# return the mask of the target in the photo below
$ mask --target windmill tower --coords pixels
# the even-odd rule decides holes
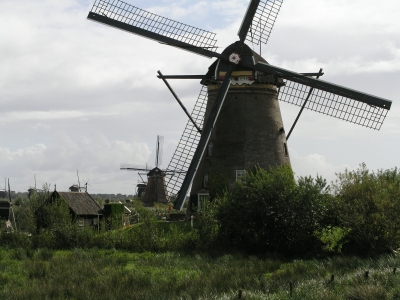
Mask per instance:
[[[239,40],[229,46],[221,53],[215,52],[215,34],[153,14],[121,1],[96,0],[88,18],[153,40],[210,58],[216,58],[206,75],[163,75],[160,71],[158,77],[164,81],[189,118],[180,141],[167,169],[177,169],[188,172],[172,173],[167,178],[167,185],[170,195],[177,195],[174,208],[181,209],[191,186],[191,200],[207,191],[205,184],[211,169],[219,168],[227,172],[231,182],[252,166],[257,164],[265,168],[290,163],[287,147],[287,141],[304,108],[373,129],[379,130],[391,106],[390,101],[318,79],[323,75],[322,70],[315,73],[299,73],[280,68],[269,64],[246,45],[245,41],[257,45],[266,44],[268,40],[283,0],[251,0],[238,33]],[[201,79],[202,89],[190,115],[168,83],[166,79]],[[286,137],[277,99],[300,107],[299,113]]]
[[[195,201],[198,195],[206,195],[208,191],[208,181],[212,173],[223,175],[228,178],[231,185],[248,170],[255,166],[259,166],[265,169],[272,167],[290,164],[289,154],[287,150],[285,133],[278,100],[278,88],[284,84],[259,72],[255,72],[248,68],[237,68],[232,72],[230,86],[217,120],[214,126],[205,151],[193,180],[191,191],[191,199]],[[208,100],[204,117],[206,124],[217,97],[218,85],[210,83],[213,77],[223,82],[229,64],[216,62],[211,65],[203,82],[207,85],[208,93]],[[261,62],[266,63],[264,59],[244,44],[240,60]],[[223,51],[221,55],[228,55],[235,50],[237,44],[232,44]]]
[[[156,148],[155,167],[148,170],[148,167],[144,168],[132,165],[126,164],[121,164],[120,170],[141,171],[148,171],[147,175],[147,183],[142,200],[144,206],[152,206],[156,203],[163,203],[165,204],[169,202],[169,198],[167,192],[165,180],[166,172],[160,169],[162,162],[163,143],[164,139],[163,136],[158,135],[157,138]]]

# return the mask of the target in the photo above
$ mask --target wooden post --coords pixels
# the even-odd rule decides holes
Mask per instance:
[[[368,280],[369,276],[369,271],[367,271],[369,270],[365,271],[364,275],[364,279],[367,280]]]
[[[395,266],[393,269],[393,274],[395,274],[397,269],[396,268]]]
[[[334,282],[334,274],[332,274],[331,277],[327,282],[328,285],[332,285]]]
[[[238,295],[238,299],[242,299],[243,291],[241,290],[239,290]]]
[[[290,297],[292,297],[293,291],[293,282],[290,282],[289,285]]]

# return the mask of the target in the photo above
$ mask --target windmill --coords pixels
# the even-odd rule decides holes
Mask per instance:
[[[205,75],[163,75],[160,71],[158,77],[164,81],[190,119],[167,169],[187,170],[186,174],[182,173],[167,175],[167,187],[171,195],[177,195],[175,209],[181,209],[191,186],[190,199],[194,201],[207,194],[208,174],[213,170],[222,170],[228,174],[231,184],[246,171],[256,164],[264,168],[277,165],[290,164],[287,141],[303,110],[308,109],[376,130],[379,130],[391,106],[390,101],[318,79],[323,75],[322,70],[315,73],[298,73],[271,65],[249,47],[244,41],[257,45],[266,44],[280,10],[283,0],[251,0],[238,32],[239,40],[226,48],[221,53],[217,53],[215,34],[159,16],[118,0],[96,0],[87,18],[114,27],[172,46],[210,58],[216,58]],[[201,79],[202,88],[192,113],[188,113],[166,79]],[[299,113],[287,136],[282,121],[278,100],[300,106]]]
[[[169,199],[166,187],[165,178],[166,174],[170,171],[164,171],[159,168],[162,163],[163,145],[164,137],[159,135],[157,137],[156,149],[155,166],[154,168],[148,166],[142,167],[123,163],[120,167],[121,170],[137,171],[142,172],[146,171],[147,178],[147,182],[142,200],[144,206],[153,206],[155,202],[164,203],[168,203]],[[142,187],[138,185],[138,189]]]

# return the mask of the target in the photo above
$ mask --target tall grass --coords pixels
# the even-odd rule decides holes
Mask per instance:
[[[400,274],[393,273],[393,268],[399,266],[400,258],[392,256],[382,256],[374,260],[349,257],[333,257],[328,259],[294,260],[289,261],[273,256],[257,257],[238,254],[228,254],[213,256],[198,253],[186,254],[175,252],[154,253],[150,252],[134,253],[126,251],[93,249],[55,250],[44,249],[30,250],[18,248],[8,250],[0,249],[0,299],[225,299],[237,299],[240,289],[244,299],[400,299]],[[370,275],[365,279],[365,273],[368,269]],[[334,274],[334,282],[329,282],[332,274]],[[292,284],[292,295],[290,295],[290,284]]]

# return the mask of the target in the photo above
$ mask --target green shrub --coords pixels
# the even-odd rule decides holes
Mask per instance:
[[[337,253],[341,253],[344,244],[347,242],[346,237],[350,230],[348,229],[335,226],[328,226],[316,232],[316,235],[319,239],[324,245],[324,249],[328,251],[329,252]]]
[[[216,201],[208,202],[210,201],[204,201],[201,208],[197,213],[194,222],[194,227],[197,234],[197,248],[203,250],[217,250],[220,248],[219,241],[219,222],[217,219],[218,202]],[[192,238],[196,237],[193,234]]]

